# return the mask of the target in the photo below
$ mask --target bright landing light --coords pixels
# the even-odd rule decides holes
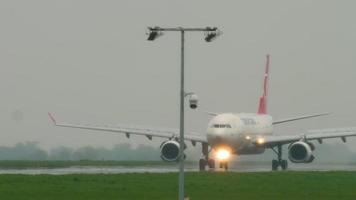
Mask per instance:
[[[261,145],[265,143],[265,142],[264,138],[258,138],[257,141],[258,144]]]
[[[230,155],[230,152],[228,150],[224,149],[219,149],[216,153],[216,155],[217,159],[221,160],[225,160],[229,159]]]

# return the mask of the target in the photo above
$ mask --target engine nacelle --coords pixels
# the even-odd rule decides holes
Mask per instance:
[[[294,163],[309,163],[313,161],[315,157],[314,157],[312,153],[315,148],[313,144],[300,141],[299,141],[290,145],[288,149],[289,150],[288,155],[289,153],[289,160]]]
[[[163,142],[160,147],[161,149],[161,156],[162,160],[169,162],[177,161],[179,157],[179,153],[180,145],[177,141],[173,140],[169,140],[164,142]]]

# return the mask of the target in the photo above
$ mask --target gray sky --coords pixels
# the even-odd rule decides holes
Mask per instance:
[[[59,1],[38,0],[26,1],[2,0],[0,4],[0,22],[1,26],[0,41],[0,89],[1,93],[0,116],[0,145],[10,145],[24,141],[39,141],[42,147],[48,148],[61,145],[77,147],[85,145],[108,146],[121,142],[158,144],[160,140],[148,142],[146,138],[134,137],[130,140],[121,135],[53,127],[47,118],[47,111],[53,112],[58,119],[73,122],[114,125],[120,123],[174,128],[178,127],[179,58],[179,34],[168,33],[154,42],[147,42],[145,32],[147,26],[181,26],[194,27],[217,26],[225,33],[212,43],[204,43],[202,33],[187,33],[186,53],[187,90],[196,92],[200,98],[200,111],[187,111],[187,129],[204,133],[209,117],[201,111],[224,112],[255,112],[261,91],[265,57],[267,53],[271,54],[271,70],[269,112],[276,118],[331,111],[332,116],[286,124],[276,127],[277,134],[291,134],[308,129],[352,126],[356,126],[356,96],[353,89],[356,84],[356,24],[355,1],[312,0],[289,1],[283,0],[261,1],[208,1],[204,0],[182,1],[153,0],[149,1],[126,0],[114,1],[63,0]],[[349,148],[356,142],[350,139]]]

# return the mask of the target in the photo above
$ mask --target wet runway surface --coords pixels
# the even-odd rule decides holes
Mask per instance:
[[[61,175],[68,174],[108,174],[131,173],[163,173],[178,172],[178,166],[172,165],[164,165],[160,166],[154,165],[156,166],[143,166],[129,167],[125,166],[105,167],[96,167],[92,166],[84,167],[76,167],[76,166],[64,168],[44,168],[22,169],[0,169],[0,174],[27,174],[31,175],[42,174]],[[295,164],[289,163],[289,171],[356,171],[356,164],[338,163],[323,163],[301,164]],[[271,167],[269,162],[257,163],[259,162],[240,162],[236,163],[231,163],[229,171],[236,172],[267,172],[271,171]],[[198,171],[198,163],[189,163],[185,165],[185,171],[191,172]],[[216,169],[212,171],[219,172],[225,171],[220,169]]]

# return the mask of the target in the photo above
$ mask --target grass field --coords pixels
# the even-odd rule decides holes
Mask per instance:
[[[356,199],[356,172],[275,172],[253,173],[229,173],[225,172],[217,173],[193,173],[186,173],[186,194],[193,200],[224,200],[247,199],[251,200],[260,199],[266,200],[285,199],[331,199],[335,200],[348,199]],[[86,175],[0,175],[0,199],[3,200],[70,200],[126,200],[130,199],[137,200],[164,200],[177,199],[177,185],[178,173],[154,174],[143,173],[145,174]]]

